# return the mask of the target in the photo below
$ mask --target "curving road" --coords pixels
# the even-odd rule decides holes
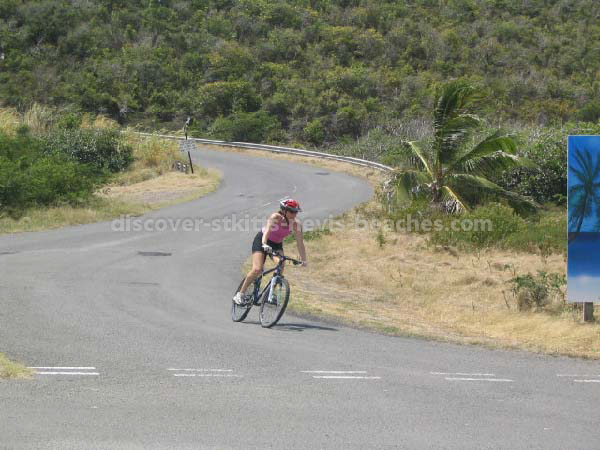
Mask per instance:
[[[228,302],[249,252],[252,230],[220,231],[202,225],[198,231],[113,231],[109,222],[51,231],[0,237],[0,349],[39,371],[34,381],[0,382],[0,449],[514,449],[600,449],[600,363],[467,347],[403,338],[393,338],[285,315],[277,328],[261,329],[254,311],[245,324],[231,323]],[[224,181],[218,191],[202,199],[145,216],[146,223],[160,219],[216,219],[266,216],[283,195],[296,195],[303,203],[304,217],[321,218],[342,212],[371,197],[372,189],[360,179],[289,162],[207,150],[194,151],[195,161],[224,171]]]

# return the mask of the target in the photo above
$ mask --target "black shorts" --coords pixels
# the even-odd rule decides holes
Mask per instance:
[[[263,234],[261,230],[255,237],[252,246],[252,253],[260,252],[266,255],[262,248],[262,242]],[[276,243],[268,239],[267,243],[272,248],[274,252],[279,252],[283,253],[283,243]]]

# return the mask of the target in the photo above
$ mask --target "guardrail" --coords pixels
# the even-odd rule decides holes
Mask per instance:
[[[339,161],[361,166],[368,167],[386,172],[392,171],[394,168],[375,162],[356,158],[300,149],[242,142],[230,142],[197,138],[188,138],[187,141],[195,142],[226,147],[230,147],[270,151],[276,153],[280,153],[293,154],[302,156],[315,157]],[[187,139],[177,136],[146,133],[138,132],[138,134],[146,136],[155,136],[168,139],[183,140]]]

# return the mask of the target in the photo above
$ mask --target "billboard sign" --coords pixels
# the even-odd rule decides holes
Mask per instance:
[[[600,136],[568,136],[568,268],[567,272],[568,276],[567,294],[569,302],[600,302]]]

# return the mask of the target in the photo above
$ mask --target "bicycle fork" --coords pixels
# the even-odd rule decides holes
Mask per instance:
[[[278,277],[277,276],[273,276],[271,279],[270,283],[268,300],[266,301],[270,304],[272,304],[272,300],[273,296],[274,288]]]

